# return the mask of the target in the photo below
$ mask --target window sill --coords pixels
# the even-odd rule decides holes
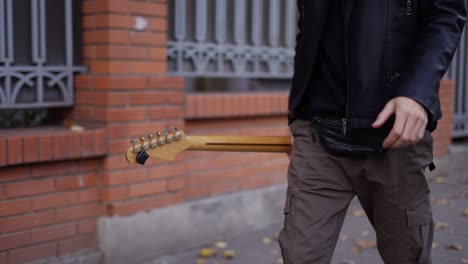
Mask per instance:
[[[188,94],[187,93],[185,105],[185,119],[192,119],[221,118],[232,117],[264,116],[279,115],[286,115],[287,111],[287,102],[288,92],[264,92],[262,93],[210,93]]]
[[[81,132],[75,132],[63,127],[41,127],[37,128],[20,128],[0,130],[0,167],[23,164],[41,162],[54,161],[102,156],[106,154],[105,133],[105,129],[101,128],[88,128]]]

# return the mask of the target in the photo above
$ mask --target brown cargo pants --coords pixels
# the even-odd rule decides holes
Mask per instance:
[[[284,226],[279,235],[280,246],[285,264],[305,264],[330,263],[333,253],[349,204],[356,194],[376,232],[378,252],[386,264],[424,264],[431,263],[430,256],[433,237],[433,225],[428,186],[424,172],[426,168],[432,161],[432,137],[428,131],[418,144],[398,149],[391,149],[380,155],[354,157],[334,156],[327,153],[319,143],[317,132],[312,129],[309,121],[295,120],[290,127],[294,140],[288,172],[288,188],[284,211],[285,217]]]

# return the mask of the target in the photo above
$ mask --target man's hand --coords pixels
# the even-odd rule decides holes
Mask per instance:
[[[373,124],[373,128],[379,128],[395,113],[395,122],[393,128],[383,143],[383,148],[397,148],[416,143],[422,139],[428,122],[428,116],[423,106],[413,99],[406,97],[396,97],[388,102]]]

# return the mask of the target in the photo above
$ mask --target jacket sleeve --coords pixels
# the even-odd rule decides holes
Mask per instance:
[[[420,33],[415,42],[415,47],[412,54],[408,69],[403,77],[397,90],[397,96],[403,96],[411,98],[417,101],[424,106],[430,115],[431,121],[435,121],[441,118],[438,96],[440,81],[447,70],[457,48],[466,20],[467,13],[465,0],[420,0],[420,12],[422,25]]]

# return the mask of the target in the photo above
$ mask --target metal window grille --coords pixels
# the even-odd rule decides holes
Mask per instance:
[[[295,1],[289,0],[176,0],[169,1],[170,15],[170,27],[168,47],[169,67],[170,72],[177,75],[197,77],[272,78],[288,79],[292,77],[296,27],[295,23],[297,15]]]
[[[75,44],[80,42],[80,27],[79,22],[80,0],[0,0],[0,109],[34,109],[73,105],[73,81],[75,73],[84,71],[84,67],[79,66],[80,60],[80,46]]]
[[[462,36],[459,47],[458,51],[455,55],[450,68],[447,74],[449,78],[455,81],[455,92],[454,127],[453,137],[456,138],[464,137],[468,136],[468,37],[467,30],[465,30]]]

